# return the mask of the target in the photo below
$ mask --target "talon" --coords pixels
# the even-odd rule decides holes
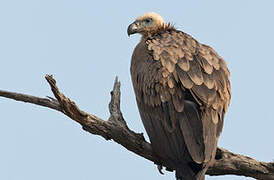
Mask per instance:
[[[163,171],[162,173],[163,166],[161,165],[157,165],[158,170],[160,174],[164,175]]]

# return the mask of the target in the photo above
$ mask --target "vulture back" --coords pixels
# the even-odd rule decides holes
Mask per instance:
[[[132,56],[131,66],[130,70],[134,89],[139,110],[142,121],[150,139],[155,155],[158,156],[160,161],[164,161],[171,165],[176,171],[176,175],[177,179],[203,179],[208,166],[215,156],[218,138],[222,130],[224,115],[228,108],[230,97],[230,87],[229,76],[230,74],[225,62],[211,47],[201,44],[187,34],[171,28],[167,30],[143,37],[140,42],[136,47]]]

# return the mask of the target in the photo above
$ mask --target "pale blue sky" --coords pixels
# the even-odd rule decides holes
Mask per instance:
[[[141,37],[137,35],[128,39],[126,32],[127,26],[138,16],[151,10],[160,13],[166,21],[174,23],[177,28],[191,34],[199,41],[213,47],[226,61],[231,71],[232,93],[232,99],[230,109],[226,116],[224,129],[218,145],[234,152],[247,155],[263,161],[273,161],[274,157],[273,131],[274,123],[274,113],[273,109],[274,91],[273,48],[274,36],[274,1],[268,0],[256,1],[249,0],[239,1],[235,0],[225,1],[216,0],[178,1],[107,1],[103,0],[94,2],[86,0],[48,0],[40,1],[0,0],[0,89],[26,93],[43,97],[52,94],[44,78],[44,74],[53,74],[62,92],[72,99],[84,110],[106,119],[110,116],[108,112],[109,94],[116,74],[121,81],[122,100],[121,108],[129,127],[138,132],[144,132],[137,109],[130,79],[129,68],[131,53]],[[6,99],[0,97],[0,179],[7,180],[60,180],[127,179],[136,180],[145,179],[174,180],[174,173],[167,173],[163,176],[159,174],[154,164],[126,150],[112,141],[106,141],[102,138],[83,131],[80,125],[58,112],[33,105],[21,103]],[[232,179],[239,180],[248,178],[232,176],[208,177],[208,179]]]

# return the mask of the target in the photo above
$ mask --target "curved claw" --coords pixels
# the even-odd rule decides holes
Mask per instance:
[[[164,175],[163,171],[162,173],[163,166],[161,165],[157,165],[157,168],[160,174]]]

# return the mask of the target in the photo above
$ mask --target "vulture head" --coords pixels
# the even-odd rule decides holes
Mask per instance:
[[[131,34],[139,33],[143,35],[149,34],[158,30],[161,28],[166,27],[165,21],[164,20],[159,14],[152,12],[148,13],[146,13],[143,15],[137,18],[133,23],[129,25],[127,30],[128,36],[133,35]]]

